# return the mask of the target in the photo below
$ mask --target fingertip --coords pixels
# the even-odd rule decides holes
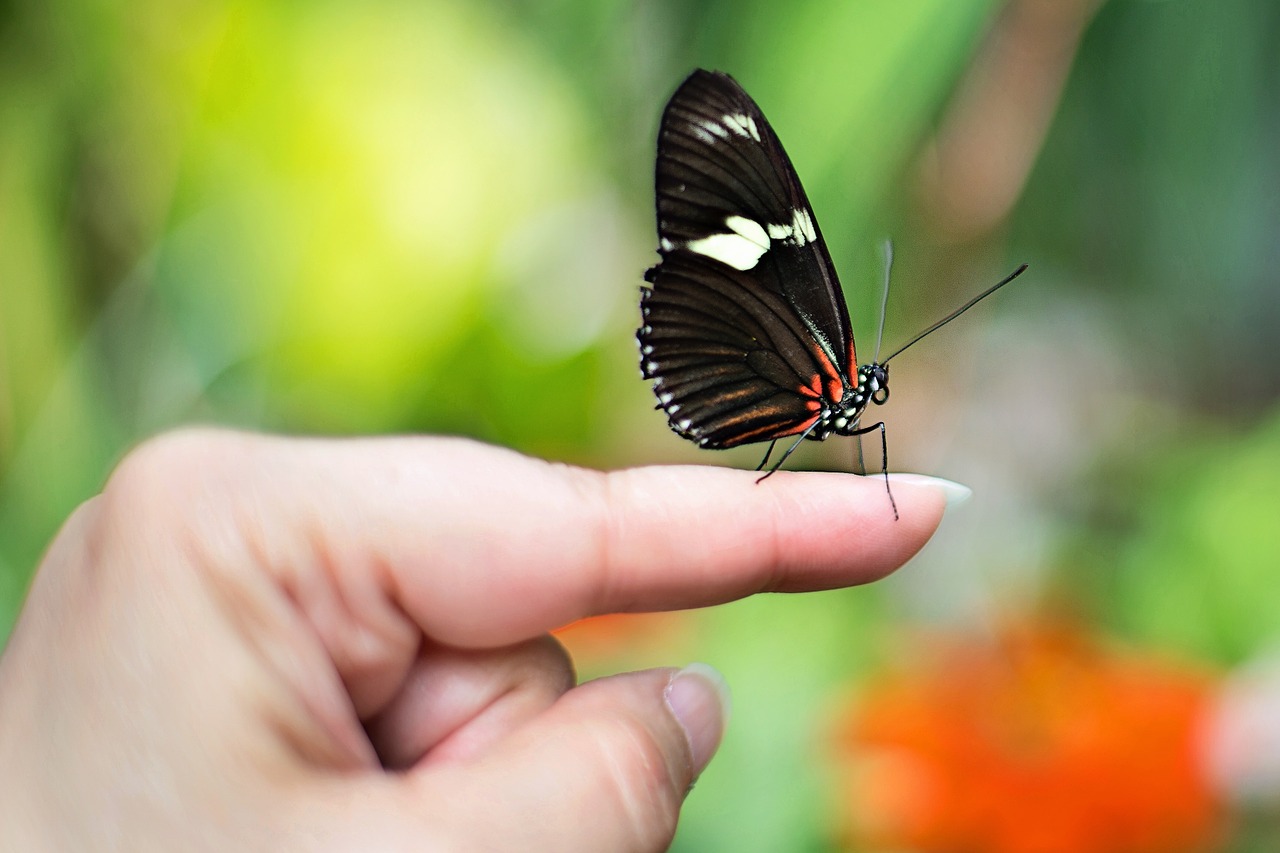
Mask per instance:
[[[701,774],[719,747],[731,710],[731,698],[727,682],[715,668],[703,663],[692,663],[674,674],[663,693],[667,707],[684,733],[689,744],[694,778]]]
[[[420,767],[407,778],[424,803],[438,803],[465,787],[481,797],[451,801],[450,820],[471,843],[466,849],[574,850],[660,850],[670,845],[683,803],[699,771],[706,765],[720,740],[726,710],[719,676],[703,664],[677,671],[666,667],[597,678],[569,691],[544,712],[496,743],[487,754],[465,761]],[[537,815],[537,822],[522,821],[525,815]],[[518,845],[509,835],[517,826]]]
[[[891,473],[887,475],[891,485],[904,485],[932,489],[942,494],[946,508],[962,505],[971,499],[973,492],[971,488],[954,481],[934,476],[912,473]]]

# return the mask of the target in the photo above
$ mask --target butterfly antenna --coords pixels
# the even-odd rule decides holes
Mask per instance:
[[[877,339],[873,363],[879,363],[879,354],[881,347],[885,322],[893,261],[893,244],[891,239],[886,239],[883,245],[884,253],[884,278],[882,294],[882,301]]]
[[[962,314],[987,297],[1019,276],[1027,269],[1028,265],[1024,263],[1002,280],[966,303],[917,335],[907,343],[885,358],[881,364],[886,364],[892,359],[927,336],[936,331]]]

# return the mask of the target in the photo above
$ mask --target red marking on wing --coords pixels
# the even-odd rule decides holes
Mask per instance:
[[[748,431],[737,437],[739,444],[749,443],[754,440],[775,439],[801,433],[808,429],[819,419],[816,415],[803,421],[791,428],[775,432],[771,426],[767,426]]]
[[[823,349],[815,344],[814,349],[820,368],[825,375],[826,383],[826,389],[828,393],[827,399],[837,403],[843,398],[844,383],[839,373]]]

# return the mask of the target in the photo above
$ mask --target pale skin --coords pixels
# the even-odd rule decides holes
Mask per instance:
[[[684,797],[720,742],[724,721],[722,695],[710,671],[665,669],[628,673],[576,685],[571,663],[548,631],[589,614],[710,606],[760,592],[798,592],[858,585],[884,576],[920,549],[941,520],[945,492],[923,480],[894,482],[900,520],[895,523],[881,478],[781,472],[757,487],[755,473],[711,467],[651,467],[604,473],[552,464],[462,439],[299,440],[213,430],[188,430],[151,440],[124,459],[103,490],[70,517],[49,548],[0,664],[0,850],[662,850],[670,843]]]

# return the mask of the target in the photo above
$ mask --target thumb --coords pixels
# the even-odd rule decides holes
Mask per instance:
[[[495,745],[493,750],[466,763],[425,767],[408,780],[434,815],[433,835],[444,826],[460,849],[542,851],[584,850],[662,851],[671,843],[684,797],[719,745],[728,709],[728,691],[721,676],[709,666],[695,664],[682,670],[662,669],[619,675],[588,682],[566,693],[546,711]],[[442,813],[432,806],[449,803]]]

